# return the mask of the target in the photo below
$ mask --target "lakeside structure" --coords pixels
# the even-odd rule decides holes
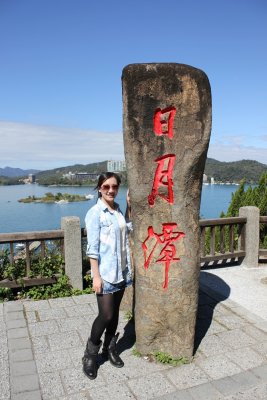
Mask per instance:
[[[93,172],[74,172],[70,171],[67,174],[63,174],[63,178],[69,179],[71,181],[80,181],[90,180],[95,181],[99,178],[99,173]],[[125,160],[110,160],[106,162],[106,171],[109,172],[121,172],[126,171],[126,165]]]
[[[69,173],[65,174],[63,174],[63,178],[69,179],[71,181],[82,181],[90,179],[91,180],[97,180],[99,174],[95,173],[81,172],[75,172],[69,171]]]
[[[36,175],[34,174],[30,174],[27,176],[29,177],[21,180],[19,180],[25,183],[23,184],[35,184],[36,182]]]

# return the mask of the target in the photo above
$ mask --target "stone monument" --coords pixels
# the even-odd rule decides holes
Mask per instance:
[[[123,115],[125,153],[134,227],[135,300],[136,348],[142,355],[155,351],[161,351],[176,357],[184,357],[191,358],[193,351],[196,315],[198,299],[199,257],[200,238],[199,231],[199,215],[202,180],[211,130],[211,96],[208,78],[202,71],[190,66],[172,63],[155,63],[151,64],[133,64],[125,67],[122,76],[124,117]]]

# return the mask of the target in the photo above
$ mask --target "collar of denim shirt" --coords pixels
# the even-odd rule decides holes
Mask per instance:
[[[109,212],[111,214],[112,214],[114,213],[110,212],[106,204],[100,199],[102,198],[99,198],[97,202],[97,204],[100,208],[101,210],[105,212]],[[115,202],[114,203],[115,209],[113,210],[120,212],[119,204]]]

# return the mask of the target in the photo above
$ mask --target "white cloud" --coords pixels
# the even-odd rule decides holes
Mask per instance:
[[[111,159],[117,160],[124,159],[122,132],[109,133],[78,129],[71,129],[59,127],[35,125],[31,124],[2,121],[0,121],[0,167],[8,166],[12,167],[44,169],[50,169],[63,166],[77,164],[86,164]]]
[[[0,121],[0,167],[10,166],[11,167],[19,167],[25,169],[34,168],[43,170],[75,164],[86,164],[111,159],[119,160],[124,159],[123,142],[123,136],[121,132],[100,132],[88,130],[66,128],[4,121]],[[212,135],[210,147],[209,148],[208,157],[214,158],[220,161],[235,161],[245,159],[256,160],[267,165],[267,148],[266,144],[267,136],[265,135],[254,137],[254,143],[252,143],[253,137],[248,138],[243,135],[230,135],[220,136]]]
[[[217,137],[212,137],[211,145],[209,146],[208,157],[216,159],[220,161],[236,161],[246,159],[255,160],[264,164],[267,164],[267,149],[265,141],[266,141],[266,136],[257,137],[256,139],[255,136],[253,145],[250,144],[253,140],[242,135],[232,135],[234,136],[226,135],[228,136],[223,136],[218,139]]]

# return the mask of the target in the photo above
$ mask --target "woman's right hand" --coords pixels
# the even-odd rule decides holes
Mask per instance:
[[[129,190],[128,188],[126,195],[126,202],[129,208],[131,206],[130,201],[130,197]]]
[[[93,289],[97,295],[98,294],[101,293],[102,289],[102,281],[100,276],[95,276],[97,277],[93,277]]]

